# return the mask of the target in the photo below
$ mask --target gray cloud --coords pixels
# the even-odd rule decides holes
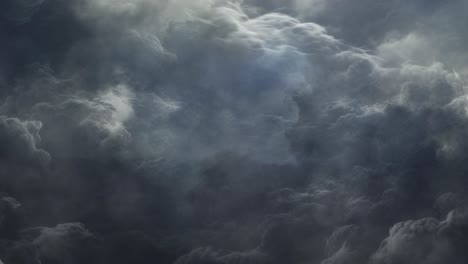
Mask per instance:
[[[463,263],[467,259],[457,246],[460,243],[464,243],[460,239],[464,240],[464,226],[466,226],[465,212],[455,211],[450,212],[445,220],[440,222],[436,219],[428,218],[418,220],[399,223],[392,227],[390,231],[389,237],[385,239],[379,249],[373,257],[373,263],[412,263],[416,262],[437,263]]]
[[[44,0],[23,0],[21,1],[6,1],[1,4],[0,8],[2,9],[1,16],[2,20],[12,23],[20,24],[30,22],[31,18],[39,9],[42,4],[43,4]]]
[[[228,264],[235,263],[256,263],[254,264],[273,263],[270,259],[260,252],[254,251],[242,253],[237,252],[233,253],[227,253],[224,255],[216,252],[209,248],[200,248],[194,250],[188,254],[179,258],[175,263],[180,264],[185,264],[208,263],[224,263]]]
[[[99,0],[71,1],[10,1],[0,4],[0,190],[0,258],[7,263],[353,263],[466,263],[466,233],[466,150],[467,113],[464,17],[466,3],[433,1],[303,0],[288,1],[234,0],[199,1]]]
[[[37,146],[41,140],[39,134],[42,124],[40,121],[23,121],[17,118],[9,118],[4,116],[0,116],[0,134],[2,150],[2,156],[9,159],[29,160],[44,163],[48,162],[50,159],[49,153]]]

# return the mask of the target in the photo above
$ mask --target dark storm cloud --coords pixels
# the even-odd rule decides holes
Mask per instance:
[[[272,263],[270,259],[263,254],[259,252],[255,251],[242,253],[237,252],[233,253],[227,253],[224,255],[214,251],[209,248],[200,248],[194,250],[188,254],[179,258],[175,263],[180,264],[196,264],[201,263],[224,264],[232,264],[236,263],[243,264],[254,263],[263,264]]]
[[[39,134],[42,124],[40,121],[22,121],[17,118],[9,118],[1,115],[0,120],[0,134],[2,150],[1,153],[2,157],[8,159],[13,159],[28,160],[42,162],[46,162],[50,159],[50,155],[44,150],[38,147],[41,140]]]
[[[7,263],[313,263],[332,264],[355,263],[466,263],[466,231],[467,113],[464,17],[465,1],[334,1],[310,0],[280,1],[249,0],[153,1],[147,0],[19,1],[0,3],[0,192],[0,258]]]
[[[1,12],[2,22],[8,22],[18,24],[26,23],[30,21],[32,16],[39,10],[44,1],[45,0],[30,0],[12,1],[8,0],[3,2],[0,6]]]
[[[412,263],[416,262],[429,263],[462,263],[466,262],[466,255],[461,248],[461,245],[466,243],[466,211],[451,211],[445,220],[441,221],[431,218],[427,218],[414,221],[413,220],[399,223],[391,228],[389,236],[382,243],[379,249],[372,258],[372,263]]]

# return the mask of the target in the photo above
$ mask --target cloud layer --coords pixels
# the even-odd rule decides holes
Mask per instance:
[[[0,3],[0,194],[0,258],[5,264],[38,263],[174,263],[179,264],[290,263],[345,264],[467,263],[468,257],[464,249],[468,244],[466,175],[468,112],[465,17],[465,1],[436,1],[304,0],[284,1],[264,0],[122,0],[44,1],[23,0]]]

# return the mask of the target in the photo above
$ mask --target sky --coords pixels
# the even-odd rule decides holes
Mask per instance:
[[[0,263],[11,264],[347,264],[468,264],[468,38],[468,0],[415,0],[1,0],[0,5]]]

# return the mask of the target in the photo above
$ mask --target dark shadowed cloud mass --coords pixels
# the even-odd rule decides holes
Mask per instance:
[[[467,1],[406,0],[65,0],[2,0],[0,7],[0,264],[147,264],[154,263],[187,264],[468,264],[468,66]]]

